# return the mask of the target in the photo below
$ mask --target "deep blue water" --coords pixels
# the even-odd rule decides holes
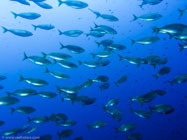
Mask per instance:
[[[53,9],[42,9],[32,2],[30,6],[7,0],[0,1],[0,25],[8,28],[17,29],[24,29],[32,32],[34,36],[28,37],[22,37],[16,36],[10,33],[4,33],[1,29],[0,36],[0,74],[4,75],[8,78],[0,82],[4,89],[0,90],[1,96],[6,96],[6,91],[11,92],[21,88],[30,88],[39,91],[51,91],[57,93],[58,96],[52,99],[46,99],[38,96],[26,97],[18,97],[20,102],[11,106],[0,106],[1,113],[0,120],[5,121],[4,125],[0,126],[0,133],[6,130],[21,127],[27,123],[27,116],[31,118],[44,115],[48,116],[52,113],[63,113],[67,115],[69,119],[76,120],[77,124],[67,129],[73,129],[73,135],[66,139],[72,140],[79,136],[83,136],[85,140],[121,140],[126,139],[126,134],[130,134],[134,132],[138,132],[142,134],[144,140],[187,140],[187,101],[185,97],[187,92],[187,83],[173,85],[172,87],[167,81],[172,80],[177,75],[186,73],[187,69],[187,54],[186,49],[179,53],[180,48],[178,44],[179,41],[174,38],[170,39],[167,34],[158,34],[161,40],[151,45],[131,44],[131,39],[138,39],[142,37],[156,35],[152,33],[152,26],[161,27],[168,24],[175,23],[187,24],[187,14],[186,12],[180,20],[179,15],[178,8],[184,9],[187,4],[187,0],[164,0],[160,4],[154,5],[145,5],[142,10],[139,6],[142,1],[134,0],[83,0],[89,5],[88,7],[102,13],[112,14],[119,18],[119,21],[115,22],[106,21],[100,18],[96,19],[95,15],[86,8],[82,9],[74,9],[65,5],[58,6],[57,0],[47,0],[46,3],[53,5]],[[111,39],[116,43],[126,46],[126,49],[121,51],[115,51],[115,54],[107,58],[112,62],[107,66],[94,69],[81,65],[75,69],[67,69],[57,65],[42,66],[34,64],[28,60],[22,61],[24,51],[29,56],[35,55],[40,57],[42,52],[63,52],[69,54],[73,57],[72,61],[78,64],[78,60],[85,61],[93,59],[90,53],[102,51],[102,47],[98,48],[95,42],[104,39]],[[78,94],[96,98],[96,102],[88,106],[83,106],[79,103],[72,104],[68,101],[60,102],[64,94],[59,95],[57,90],[55,85],[64,86],[77,86],[89,79],[92,79],[99,75],[105,75],[109,77],[110,87],[101,92],[99,88],[100,83],[95,83],[90,87],[81,90]],[[151,103],[145,104],[142,108],[138,102],[132,103],[132,108],[150,111],[147,105],[167,104],[171,105],[176,109],[172,114],[164,115],[154,113],[150,119],[146,119],[140,118],[130,112],[129,107],[130,102],[129,97],[135,97],[136,95],[143,94],[155,89],[163,89],[168,93],[163,96],[157,96]],[[149,65],[142,65],[138,67],[126,61],[119,61],[119,54],[123,56],[129,56],[144,57],[152,55],[156,55],[168,58],[168,62],[164,66],[171,66],[171,71],[168,75],[160,76],[157,81],[152,75],[156,73],[164,65],[154,68]],[[119,33],[116,35],[106,35],[101,38],[88,37],[84,34],[79,37],[58,36],[57,28],[63,31],[68,30],[77,29],[81,30],[85,33],[89,33],[90,27],[94,27],[94,22],[98,24],[108,25],[114,28]],[[57,131],[61,131],[68,128],[57,125],[53,122],[46,122],[48,123],[40,124],[38,130],[27,136],[40,136],[45,134],[49,134],[53,136],[53,140],[58,140]],[[108,100],[113,98],[120,98],[120,103],[113,107],[123,110],[122,122],[118,122],[112,119],[110,115],[103,111],[102,107]],[[20,74],[26,77],[38,78],[46,80],[49,84],[43,87],[35,87],[24,82],[18,82]],[[140,15],[153,12],[163,16],[160,20],[150,22],[139,20],[132,22],[133,14]],[[33,12],[40,13],[41,17],[35,20],[28,20],[19,17],[15,20],[10,10],[18,13],[25,12]],[[66,49],[60,50],[59,41],[65,45],[70,44],[78,45],[85,49],[85,52],[81,54],[72,54]],[[11,114],[10,107],[25,106],[33,106],[37,110],[29,115],[17,113]],[[129,133],[121,133],[117,134],[114,128],[125,123],[137,123],[137,128]],[[51,70],[60,71],[72,77],[67,80],[60,80],[44,73],[46,66]],[[35,32],[30,24],[53,24],[55,29],[48,31],[37,29]],[[100,120],[106,121],[107,125],[103,128],[99,129],[92,129],[88,131],[87,125]],[[129,75],[126,82],[116,87],[114,83],[123,75]],[[22,137],[22,134],[17,135]]]

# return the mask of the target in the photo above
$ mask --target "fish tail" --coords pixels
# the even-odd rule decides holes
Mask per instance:
[[[91,125],[87,124],[88,130],[89,130],[93,127]]]
[[[64,33],[62,31],[58,29],[59,35],[62,35]]]
[[[136,43],[136,41],[132,39],[131,38],[131,43],[132,45]]]
[[[59,132],[57,132],[57,134],[59,138],[59,140],[61,140],[61,133]]]
[[[15,109],[11,107],[10,110],[11,110],[11,114],[13,114],[15,111]]]
[[[134,13],[133,16],[133,21],[136,21],[138,18]]]
[[[23,61],[27,59],[28,59],[28,57],[24,51],[24,56]]]
[[[100,17],[101,14],[100,13],[93,10],[89,8],[87,9],[89,10],[96,15],[96,18]]]
[[[157,75],[159,74],[156,74],[152,76],[156,78],[157,81],[159,76]]]
[[[117,86],[115,87],[118,87],[118,82],[113,83]]]
[[[8,29],[2,26],[3,32],[4,33],[5,33],[9,30]]]
[[[30,117],[27,117],[28,122],[29,124],[32,120]]]
[[[43,52],[41,52],[43,56],[43,58],[46,58],[47,54]]]
[[[172,87],[173,85],[173,81],[167,81],[169,82]]]
[[[117,134],[119,133],[119,129],[118,128],[114,128]]]
[[[183,45],[179,43],[178,44],[180,47],[180,51],[181,53],[184,49],[184,45]]]
[[[11,11],[11,12],[16,20],[17,17],[19,15],[15,13],[16,12]]]
[[[96,56],[96,54],[92,53],[91,54],[94,59]]]
[[[24,80],[24,78],[21,74],[19,77],[20,78],[19,81],[20,82]]]
[[[33,24],[32,25],[34,29],[35,30],[36,30],[38,26]]]
[[[169,33],[168,34],[170,39],[171,39],[175,36]]]
[[[49,73],[49,69],[47,67],[44,72],[45,73]]]
[[[152,27],[153,32],[152,30],[152,32],[158,34],[160,31],[161,30],[157,27],[156,26]]]
[[[78,62],[80,66],[82,63],[79,59]]]
[[[57,85],[56,86],[57,90],[59,93],[60,95],[61,93],[62,92],[60,87]]]
[[[65,48],[65,47],[60,41],[59,43],[61,47],[59,48],[61,49]]]
[[[64,2],[60,0],[59,0],[57,1],[59,2],[58,4],[59,8]]]
[[[94,25],[96,29],[98,26],[94,21]]]
[[[98,47],[100,47],[100,43],[96,41],[94,42],[96,43]]]
[[[118,56],[120,59],[121,62],[123,60],[123,56],[119,55]]]
[[[180,12],[180,18],[183,16],[184,12],[184,10],[180,9],[177,10]]]

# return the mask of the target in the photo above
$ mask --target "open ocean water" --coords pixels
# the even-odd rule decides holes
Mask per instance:
[[[0,0],[0,41],[0,139],[22,139],[59,140],[63,139],[72,140],[181,140],[187,140],[187,44],[187,0],[80,0],[65,0],[61,1],[53,0]]]

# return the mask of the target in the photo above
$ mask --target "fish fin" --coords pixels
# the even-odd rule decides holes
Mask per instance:
[[[57,64],[57,62],[54,58],[53,62],[54,60],[53,65]]]
[[[117,86],[115,87],[118,87],[118,82],[113,83]]]
[[[11,110],[11,114],[13,114],[15,111],[15,109],[11,107],[10,110]]]
[[[19,77],[20,78],[19,81],[20,82],[24,80],[24,78],[21,74]]]
[[[2,26],[1,26],[3,30],[3,33],[5,33],[9,30],[8,29]]]
[[[94,42],[96,43],[98,47],[100,47],[100,43],[96,41]]]
[[[24,51],[24,56],[23,61],[27,59],[28,59],[28,57]]]
[[[28,122],[29,124],[32,120],[30,117],[27,117]]]
[[[47,54],[43,52],[41,52],[43,56],[43,58],[46,58],[47,56]]]
[[[48,70],[47,66],[44,72],[45,73],[49,73],[49,68]]]
[[[60,41],[59,43],[61,47],[59,48],[61,49],[65,48],[65,47]]]
[[[152,76],[156,78],[157,81],[159,76],[157,75],[159,74],[156,74]]]
[[[172,87],[173,85],[173,81],[167,81],[169,82]]]
[[[59,93],[60,95],[62,93],[61,89],[57,84],[56,86],[57,90]]]
[[[78,62],[80,66],[82,63],[79,59]]]
[[[121,62],[123,60],[123,56],[119,55],[118,56],[120,59]]]
[[[62,31],[58,29],[59,35],[62,35],[64,33]]]
[[[153,32],[152,30],[152,32],[158,34],[160,31],[161,30],[157,27],[156,26],[152,27]]]
[[[32,25],[34,29],[35,30],[36,30],[38,26],[33,24]]]
[[[96,56],[96,54],[92,53],[91,54],[94,59]]]
[[[118,128],[114,128],[117,134],[119,133],[119,129]]]
[[[139,18],[137,16],[133,14],[133,21],[135,21]]]
[[[15,13],[16,12],[11,11],[11,12],[16,20],[17,17],[19,15]]]
[[[7,94],[7,96],[11,96],[11,93],[10,92],[6,92]]]
[[[184,46],[182,44],[178,43],[178,44],[180,47],[180,51],[181,53],[184,49]]]
[[[131,43],[132,45],[136,43],[136,41],[132,39],[131,38]]]
[[[93,127],[91,125],[87,124],[88,130],[89,130]]]

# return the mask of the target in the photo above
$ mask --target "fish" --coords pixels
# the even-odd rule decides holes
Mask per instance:
[[[99,42],[95,41],[95,42],[98,46],[99,48],[101,45],[105,47],[109,46],[113,44],[113,40],[107,39],[105,40],[103,40]]]
[[[100,51],[102,52],[95,53],[91,53],[91,54],[94,59],[96,56],[100,58],[106,58],[114,54],[112,51]]]
[[[37,94],[36,90],[32,89],[18,89],[12,92],[7,92],[8,96],[12,96],[11,95],[20,97],[24,97],[33,96],[37,95]]]
[[[36,125],[32,126],[31,128],[29,128],[24,132],[26,136],[27,135],[30,134],[34,132],[38,129],[38,125]],[[40,139],[41,139],[41,138],[40,137]]]
[[[61,46],[60,49],[64,49],[65,48],[71,52],[72,53],[76,54],[80,54],[86,51],[85,50],[85,49],[82,48],[78,46],[74,45],[63,45],[61,42],[60,45]]]
[[[69,55],[64,53],[58,52],[54,52],[46,54],[47,53],[42,52],[43,57],[46,58],[47,56],[55,60],[67,60],[72,58],[73,57]]]
[[[45,73],[48,73],[54,77],[58,79],[64,79],[62,80],[70,79],[70,76],[67,75],[63,73],[56,71],[51,71],[47,68],[46,67]]]
[[[142,110],[133,110],[130,106],[130,111],[134,114],[140,117],[141,118],[148,119],[153,115],[151,114],[153,113]]]
[[[145,21],[154,21],[158,20],[162,18],[162,15],[160,14],[154,13],[150,13],[148,14],[144,14],[140,16],[133,15],[134,19],[132,20],[135,21],[138,19]]]
[[[28,106],[22,106],[15,108],[11,107],[10,110],[11,108],[11,113],[12,115],[15,111],[19,113],[28,114],[35,112],[37,110],[35,108]]]
[[[59,91],[59,95],[62,91],[63,92],[66,94],[75,94],[80,91],[81,87],[77,86],[66,86],[62,87],[56,86],[57,87],[57,91]]]
[[[181,18],[187,11],[187,7],[183,9],[178,9],[178,10],[180,13],[180,17],[178,18]]]
[[[108,124],[104,121],[95,121],[97,122],[93,122],[92,124],[87,124],[88,130],[90,130],[92,128],[96,128],[97,129],[102,128]]]
[[[2,81],[6,79],[7,79],[7,77],[3,75],[0,75],[0,81]]]
[[[112,34],[113,35],[117,34],[117,31],[111,27],[106,25],[98,25],[95,23],[94,22],[95,28],[95,29],[99,29],[104,31],[106,34]]]
[[[92,36],[98,38],[99,38],[103,37],[106,33],[102,31],[103,32],[99,31],[91,30],[90,32],[86,34],[87,38],[88,36]]]
[[[17,13],[11,11],[11,12],[16,20],[17,17],[25,18],[24,19],[34,20],[39,18],[40,17],[42,16],[38,13],[31,12],[21,13],[17,14]]]
[[[90,79],[88,79],[88,80],[80,85],[81,88],[86,88],[90,87],[93,83],[94,82]]]
[[[37,28],[44,30],[51,30],[55,28],[55,26],[51,24],[40,24],[36,25],[32,24],[32,25],[35,31]]]
[[[64,113],[52,113],[49,117],[50,120],[54,122],[64,122],[68,120],[67,114],[66,116]]]
[[[116,99],[111,99],[103,106],[108,107],[112,107],[118,104],[119,104],[120,100],[119,98],[114,98]]]
[[[145,5],[155,5],[159,4],[164,0],[143,0],[140,6],[141,8]]]
[[[111,114],[112,118],[118,122],[120,122],[122,119],[122,112],[123,114],[122,110],[115,108],[106,108],[104,105],[103,109],[105,113],[106,111],[110,116]]]
[[[110,87],[110,83],[104,83],[99,86],[100,91],[102,91],[108,89]]]
[[[126,75],[125,75],[121,77],[117,80],[118,81],[114,83],[118,88],[118,85],[123,83],[127,80],[128,76]]]
[[[159,41],[161,39],[159,37],[155,36],[147,36],[149,37],[144,37],[137,40],[132,40],[134,39],[130,40],[133,42],[130,44],[140,43],[138,44],[147,45],[153,44]]]
[[[63,35],[71,37],[79,37],[82,33],[83,35],[83,31],[79,30],[70,30],[62,32],[63,31],[59,30],[58,29],[59,35]]]
[[[126,48],[126,46],[119,44],[110,44],[112,45],[105,46],[105,51],[106,49],[109,50],[119,50],[119,51],[127,49]]]
[[[77,137],[73,140],[83,140],[83,137],[81,136]]]
[[[2,26],[3,32],[4,33],[9,32],[15,35],[23,37],[28,37],[33,35],[30,31],[19,29],[8,29]]]
[[[155,69],[157,65],[163,65],[167,63],[168,62],[168,58],[166,57],[152,56],[148,56],[143,59],[145,60],[147,64],[152,65]]]
[[[116,132],[119,133],[119,131],[124,132],[129,132],[133,131],[136,127],[136,124],[134,123],[127,123],[122,125],[118,128],[115,128]]]
[[[149,106],[150,111],[152,112],[156,112],[162,114],[169,114],[173,112],[174,112],[174,108],[170,105],[163,104],[159,104],[154,106],[153,107]]]
[[[58,0],[59,4],[60,7],[63,3],[64,4],[75,9],[83,9],[89,6],[88,5],[88,4],[84,2],[76,0],[66,0],[64,1]]]
[[[174,78],[172,81],[168,81],[172,87],[175,83],[176,84],[186,83],[187,81],[187,74],[180,74],[175,77]]]
[[[9,1],[14,1],[24,5],[30,6],[30,3],[26,0],[11,0]]]
[[[30,0],[28,1],[37,2],[43,2],[47,0]]]
[[[50,99],[56,97],[58,95],[56,93],[48,91],[40,91],[42,92],[38,92],[38,95],[44,98],[46,98]]]
[[[21,74],[20,76],[20,81],[19,79],[20,82],[24,81],[31,85],[41,87],[42,86],[44,86],[49,85],[47,84],[49,83],[44,80],[33,78],[24,78]]]
[[[70,127],[76,125],[78,123],[74,120],[64,120],[66,121],[58,122],[56,124],[58,127],[59,125],[65,127]]]
[[[24,51],[24,56],[23,61],[28,59],[29,60],[33,63],[34,63],[38,65],[44,66],[45,65],[49,65],[52,63],[44,57],[36,56],[27,56],[27,55]]]
[[[161,76],[165,75],[169,73],[170,73],[171,69],[170,67],[166,66],[164,67],[162,67],[158,72],[158,73],[153,75],[153,77],[155,77],[158,81],[158,77]]]
[[[0,105],[7,106],[15,104],[19,102],[20,100],[18,98],[7,96],[1,96],[0,99]]]
[[[100,75],[98,76],[91,81],[96,82],[103,83],[108,82],[109,78],[107,76],[103,75]]]
[[[45,116],[38,116],[40,117],[35,117],[31,119],[30,117],[26,118],[28,119],[28,123],[32,122],[38,124],[49,122],[49,117]]]
[[[42,2],[34,2],[35,4],[44,9],[51,9],[54,8],[50,5],[46,3]]]
[[[78,68],[78,66],[72,62],[70,62],[66,60],[61,60],[56,62],[54,62],[65,68],[69,69],[73,69]]]
[[[40,140],[52,140],[53,136],[49,134],[44,134],[46,135],[41,135],[40,138]]]
[[[135,132],[137,133],[133,133],[126,135],[127,139],[128,140],[142,140],[143,138],[143,136],[139,133]]]
[[[89,8],[87,9],[89,10],[96,15],[96,18],[100,18],[99,17],[107,21],[115,22],[119,20],[118,18],[112,15],[106,14],[102,14]]]
[[[61,138],[66,138],[70,137],[73,133],[73,130],[71,129],[64,129],[63,131],[59,132],[57,132],[58,136],[59,136],[59,140],[61,140]]]
[[[5,122],[0,120],[0,126],[1,126],[5,124]]]

